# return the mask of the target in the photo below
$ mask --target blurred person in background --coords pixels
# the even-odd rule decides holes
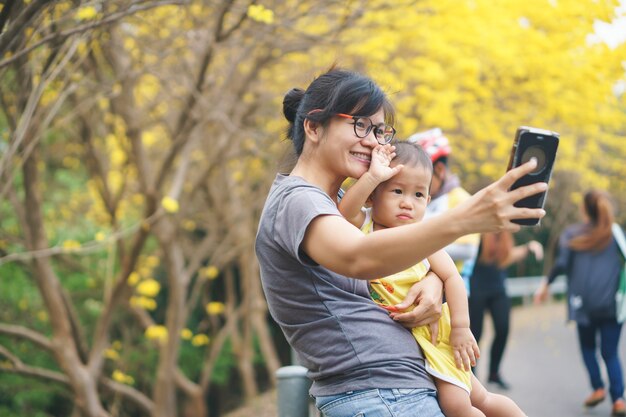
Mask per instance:
[[[500,372],[500,366],[507,343],[510,326],[510,318],[511,304],[510,299],[506,292],[505,283],[509,266],[522,260],[532,253],[537,260],[543,260],[543,246],[538,242],[533,240],[525,244],[515,246],[512,233],[508,232],[488,233],[482,235],[478,257],[470,281],[470,295],[469,299],[470,327],[478,343],[482,335],[485,312],[489,311],[492,320],[494,331],[494,338],[490,348],[488,382],[497,385],[500,389],[507,390],[511,387],[502,378]]]
[[[558,256],[552,269],[535,293],[535,303],[541,303],[547,298],[549,286],[559,274],[567,274],[568,319],[576,322],[580,349],[593,392],[584,402],[585,407],[593,407],[606,399],[606,392],[597,357],[597,336],[600,341],[600,352],[607,371],[609,382],[609,393],[613,403],[612,416],[626,416],[626,404],[624,400],[624,390],[623,373],[618,349],[622,323],[617,320],[615,295],[618,287],[621,269],[624,261],[613,231],[614,213],[610,197],[607,193],[597,190],[590,190],[585,194],[581,208],[582,222],[572,225],[565,229],[560,238]],[[617,233],[623,235],[623,231],[618,227]]]

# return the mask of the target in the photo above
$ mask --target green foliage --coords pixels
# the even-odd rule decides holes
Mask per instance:
[[[15,375],[0,372],[0,415],[4,417],[21,417],[25,416],[48,417],[58,417],[70,414],[72,407],[69,393],[59,386]]]

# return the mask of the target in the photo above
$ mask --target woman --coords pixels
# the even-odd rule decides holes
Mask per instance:
[[[503,380],[500,374],[500,365],[506,345],[509,329],[511,304],[505,288],[505,281],[507,277],[507,267],[524,259],[532,252],[537,260],[543,259],[543,247],[538,241],[531,241],[523,245],[514,246],[513,235],[509,232],[482,234],[478,257],[470,280],[469,305],[471,329],[478,343],[482,334],[485,310],[489,311],[493,324],[495,334],[490,350],[488,382],[495,384],[501,389],[505,390],[509,389],[509,385]]]
[[[596,337],[600,335],[600,351],[607,370],[609,381],[609,392],[613,403],[612,416],[626,416],[626,405],[624,401],[624,383],[618,349],[622,324],[617,322],[615,314],[615,294],[618,287],[619,276],[623,261],[611,229],[614,219],[613,209],[609,196],[602,191],[592,190],[585,194],[581,210],[584,221],[567,228],[560,237],[559,246],[559,255],[547,279],[542,282],[535,295],[535,302],[542,302],[547,298],[549,284],[560,274],[565,273],[568,278],[568,319],[576,321],[577,326],[579,345],[593,391],[583,404],[588,407],[592,407],[603,401],[606,396],[604,385],[596,355]]]
[[[432,380],[425,371],[423,355],[409,332],[403,326],[410,328],[438,320],[441,309],[442,284],[436,276],[429,276],[414,286],[405,300],[396,306],[401,311],[415,305],[413,311],[388,314],[370,299],[366,280],[402,271],[467,233],[519,228],[510,219],[527,217],[540,218],[545,214],[543,210],[513,207],[514,201],[546,190],[546,184],[539,184],[508,192],[514,181],[534,169],[534,161],[512,171],[453,210],[435,219],[365,235],[341,216],[337,207],[338,192],[343,181],[348,177],[358,178],[368,170],[371,154],[376,147],[391,141],[394,135],[392,109],[382,90],[366,76],[337,69],[332,69],[314,80],[306,90],[292,89],[285,97],[282,110],[290,124],[288,133],[299,159],[289,175],[278,174],[270,190],[260,221],[256,244],[262,282],[270,311],[312,379],[311,394],[316,397],[316,406],[328,417],[352,415],[442,417]]]

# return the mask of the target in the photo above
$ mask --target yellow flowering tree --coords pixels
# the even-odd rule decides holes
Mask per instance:
[[[253,247],[258,217],[270,184],[290,143],[281,140],[287,124],[280,115],[282,99],[289,87],[305,87],[313,77],[335,63],[369,73],[387,89],[398,110],[397,128],[401,137],[439,125],[454,143],[454,167],[470,189],[502,174],[515,127],[524,123],[558,130],[563,138],[548,210],[567,220],[575,213],[568,202],[577,199],[582,186],[598,185],[624,198],[624,101],[623,44],[615,49],[588,41],[595,19],[610,20],[616,2],[538,1],[361,1],[341,3],[330,1],[162,1],[52,2],[4,2],[0,28],[0,304],[11,306],[0,313],[0,368],[0,385],[8,373],[60,385],[71,393],[76,416],[145,416],[208,415],[206,402],[225,356],[230,356],[246,399],[259,392],[256,358],[262,356],[268,376],[280,366],[261,288]],[[30,364],[21,344],[25,339],[50,358]],[[562,225],[546,220],[543,227],[556,230]]]
[[[363,64],[391,92],[397,106],[400,138],[437,126],[442,128],[453,145],[452,166],[467,188],[472,191],[504,174],[516,127],[523,125],[540,127],[560,132],[561,138],[554,177],[547,205],[548,216],[533,234],[544,235],[550,249],[565,225],[577,219],[577,205],[584,190],[593,187],[609,190],[614,197],[623,223],[626,185],[626,147],[623,141],[626,130],[626,78],[623,63],[626,43],[613,47],[594,35],[596,24],[614,20],[618,1],[591,2],[538,0],[532,1],[421,1],[418,7],[407,9],[392,8],[365,16],[375,33],[363,40],[361,31],[355,28],[344,50],[347,54],[361,56],[367,51],[374,51]]]
[[[324,37],[334,37],[361,13],[359,6],[347,10],[330,2],[224,2],[176,1],[45,2],[33,0],[23,9],[12,9],[0,38],[0,80],[7,89],[2,89],[2,159],[0,170],[2,201],[0,269],[18,272],[38,293],[19,300],[17,308],[37,312],[37,326],[19,320],[18,328],[0,324],[0,355],[10,363],[5,370],[45,381],[64,381],[75,399],[76,413],[84,416],[129,415],[175,416],[182,408],[193,415],[207,415],[206,398],[223,355],[232,355],[246,398],[258,393],[256,358],[260,354],[271,377],[280,365],[270,330],[253,248],[256,225],[277,146],[268,142],[283,129],[277,122],[260,129],[268,118],[275,119],[274,111],[265,104],[275,99],[274,85],[267,89],[265,80],[293,51],[304,52]],[[13,344],[4,337],[32,340],[53,353],[54,363],[33,371],[22,366]],[[324,27],[300,33],[300,27],[312,27],[324,19]],[[183,361],[193,351],[194,367]],[[30,274],[37,278],[34,286],[25,278]],[[12,318],[1,316],[0,323],[10,323]],[[275,85],[285,89],[286,77]],[[153,354],[137,356],[147,349]]]

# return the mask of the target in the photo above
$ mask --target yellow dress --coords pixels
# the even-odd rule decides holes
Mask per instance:
[[[451,331],[449,307],[445,302],[442,307],[442,314],[439,320],[439,333],[437,346],[431,343],[431,334],[429,326],[421,326],[412,329],[412,333],[423,351],[426,361],[426,370],[434,377],[453,384],[462,388],[469,393],[471,389],[471,372],[458,369],[455,364],[452,347],[450,343],[450,335]],[[404,271],[384,278],[370,281],[370,293],[373,301],[382,307],[392,311],[392,307],[404,300],[411,286],[425,277],[430,268],[428,261],[425,260]],[[366,234],[372,230],[371,222],[366,222],[362,229]]]

